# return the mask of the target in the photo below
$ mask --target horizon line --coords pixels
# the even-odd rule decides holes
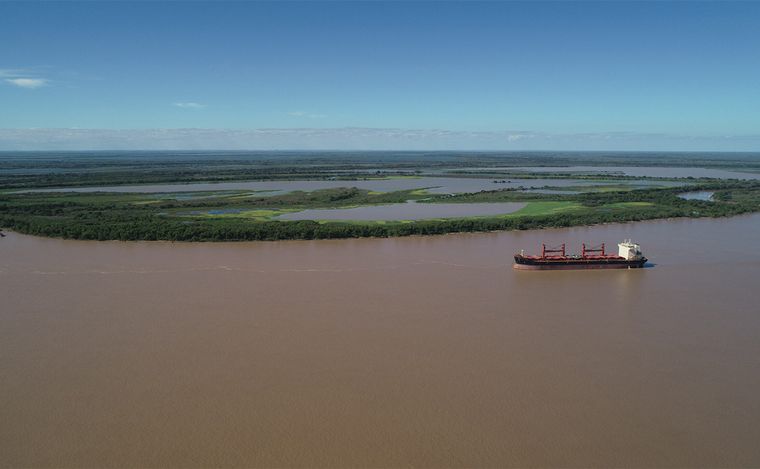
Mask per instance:
[[[233,153],[256,152],[281,153],[311,153],[324,152],[345,153],[356,152],[379,153],[398,152],[421,153],[462,153],[466,152],[475,153],[611,153],[683,153],[696,154],[703,153],[707,154],[712,153],[758,154],[760,157],[760,150],[671,150],[667,149],[635,150],[607,149],[569,149],[565,150],[549,149],[421,149],[398,148],[394,149],[369,149],[365,148],[343,149],[324,148],[318,149],[262,149],[258,148],[242,149],[198,148],[193,149],[183,148],[138,148],[132,149],[104,148],[97,149],[0,149],[0,153],[47,153],[118,152],[220,152]]]

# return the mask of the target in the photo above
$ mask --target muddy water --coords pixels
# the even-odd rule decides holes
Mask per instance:
[[[122,186],[77,187],[29,190],[24,192],[77,192],[81,193],[98,192],[149,193],[236,190],[272,191],[276,193],[282,193],[294,191],[310,191],[333,188],[348,187],[384,192],[428,188],[430,193],[440,194],[477,192],[483,190],[500,190],[509,188],[554,186],[589,185],[602,185],[606,183],[580,180],[546,179],[513,179],[495,184],[494,179],[487,178],[420,177],[418,178],[399,178],[368,180],[316,180],[272,181],[252,181],[215,183],[169,184]]]
[[[436,466],[760,466],[760,288],[760,252],[754,248],[760,229],[760,215],[728,219],[668,221],[532,232],[310,242],[200,244],[85,242],[44,239],[10,234],[0,242],[0,466]],[[655,267],[632,271],[516,272],[509,267],[511,253],[522,248],[533,251],[539,243],[614,242],[628,236],[641,243]]]
[[[522,171],[535,172],[588,173],[597,173],[622,174],[627,176],[642,177],[683,178],[691,177],[698,178],[741,179],[760,179],[760,174],[756,173],[708,168],[684,167],[655,167],[635,166],[631,167],[597,166],[569,166],[567,167],[514,167],[509,169]]]

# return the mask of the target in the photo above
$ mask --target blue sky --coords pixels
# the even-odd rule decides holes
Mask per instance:
[[[760,150],[760,2],[366,2],[25,2],[0,2],[0,149],[125,147],[130,148],[197,147],[224,148],[613,149]],[[196,138],[186,129],[200,129]]]

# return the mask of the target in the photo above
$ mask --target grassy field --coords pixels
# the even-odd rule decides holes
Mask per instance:
[[[536,201],[534,202],[528,202],[526,206],[518,211],[504,216],[511,217],[536,216],[543,216],[550,215],[581,209],[584,207],[578,202],[566,201]]]
[[[621,202],[609,204],[604,206],[605,208],[618,209],[634,208],[647,207],[653,207],[655,204],[651,202],[646,202],[637,201],[633,202]]]

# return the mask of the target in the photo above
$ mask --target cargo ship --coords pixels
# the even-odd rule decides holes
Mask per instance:
[[[548,247],[542,243],[541,255],[526,255],[522,252],[514,256],[515,262],[513,268],[521,270],[559,270],[582,269],[610,269],[643,268],[648,259],[641,252],[640,246],[629,239],[618,244],[618,254],[608,254],[605,250],[605,244],[595,247],[587,247],[585,243],[582,244],[582,253],[578,255],[567,255],[564,243],[557,247]]]

